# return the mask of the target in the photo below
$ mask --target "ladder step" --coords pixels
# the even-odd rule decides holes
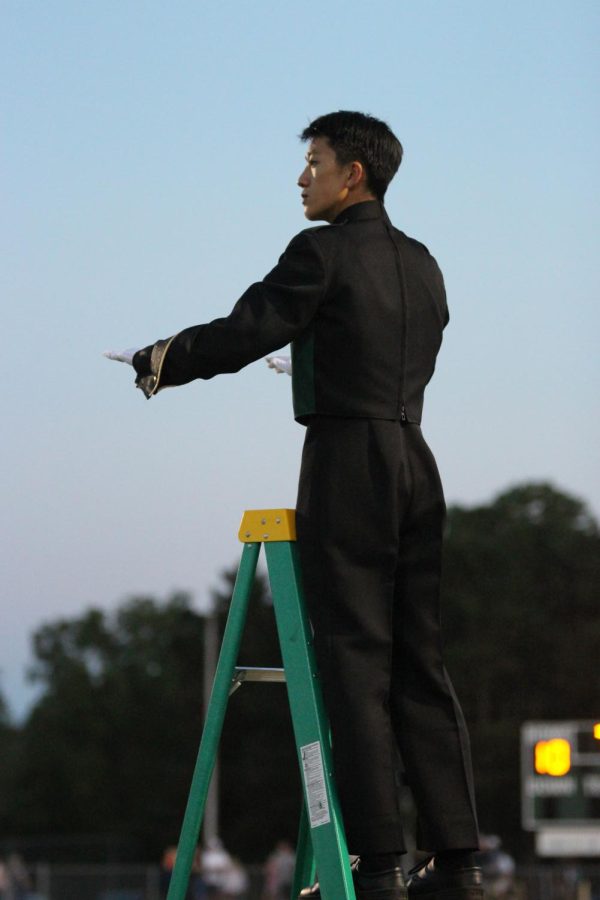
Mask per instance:
[[[285,683],[286,679],[284,668],[237,667],[234,670],[231,686],[229,693],[230,697],[245,681],[279,683]]]

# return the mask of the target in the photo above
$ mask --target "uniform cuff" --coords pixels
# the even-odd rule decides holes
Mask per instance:
[[[161,378],[164,361],[168,350],[175,336],[165,340],[159,340],[154,344],[140,350],[133,356],[132,363],[137,375],[135,382],[136,386],[141,389],[148,400],[161,389]]]

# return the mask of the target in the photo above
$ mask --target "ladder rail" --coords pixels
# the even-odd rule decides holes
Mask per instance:
[[[222,731],[230,688],[240,646],[261,544],[245,543],[235,585],[205,721],[181,831],[175,863],[166,900],[184,900],[186,894],[211,778],[216,760],[218,746]]]
[[[322,697],[312,642],[312,632],[304,605],[298,552],[294,541],[265,542],[265,552],[283,661],[286,674],[287,688],[300,769],[302,775],[305,804],[309,828],[310,842],[318,871],[322,897],[326,900],[356,900],[340,806],[333,774],[329,725]],[[304,872],[308,869],[309,860],[299,859],[299,869]]]

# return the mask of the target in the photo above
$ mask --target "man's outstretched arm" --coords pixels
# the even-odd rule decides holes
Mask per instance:
[[[137,374],[136,383],[148,398],[164,387],[184,384],[199,378],[208,379],[222,373],[236,372],[249,363],[286,345],[305,329],[316,313],[326,288],[326,273],[323,258],[316,239],[310,233],[302,232],[293,239],[275,267],[263,280],[250,286],[227,317],[217,319],[209,323],[188,328],[165,340],[161,340],[133,354],[133,365]]]

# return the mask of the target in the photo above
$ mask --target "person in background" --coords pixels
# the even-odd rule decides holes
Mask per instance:
[[[164,850],[160,865],[160,886],[161,896],[166,897],[168,892],[177,853],[177,846],[169,846]]]
[[[4,860],[0,859],[0,900],[7,900],[7,893],[9,885],[7,868]]]
[[[6,900],[26,900],[27,894],[31,886],[29,875],[22,856],[15,852],[9,855],[6,862],[6,869],[8,885],[5,892]]]
[[[266,860],[264,868],[264,877],[263,900],[288,900],[292,886],[295,864],[295,852],[288,840],[280,840]]]
[[[224,847],[220,838],[213,837],[208,840],[205,848],[201,852],[201,870],[206,889],[207,897],[221,900],[223,891],[223,884],[232,862],[230,855]]]

